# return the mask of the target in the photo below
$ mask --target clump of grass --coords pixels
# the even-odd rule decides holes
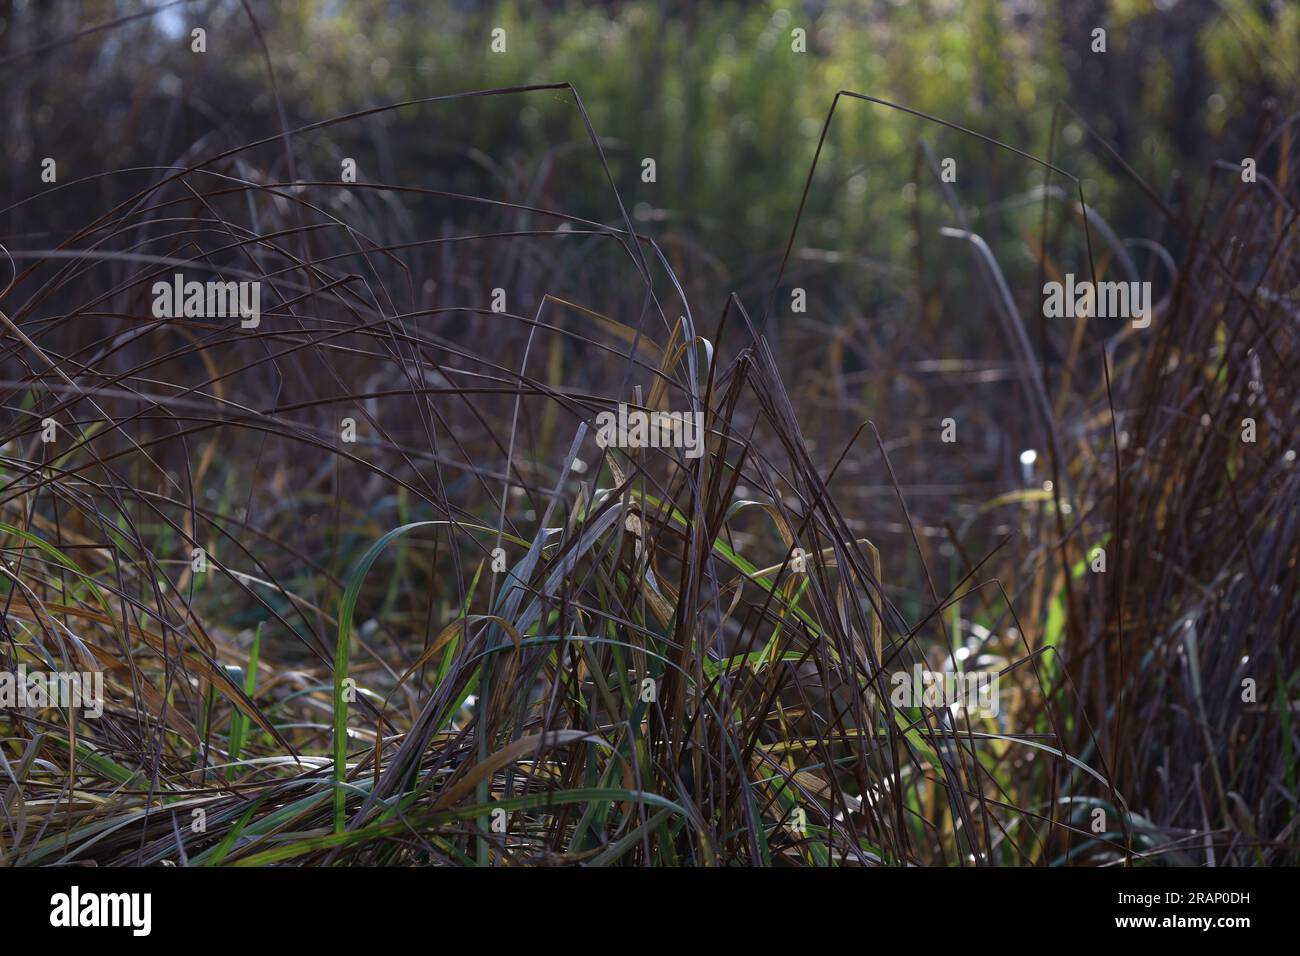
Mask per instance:
[[[6,864],[989,865],[1138,862],[1295,862],[1295,479],[1294,264],[1286,255],[1296,208],[1280,189],[1240,191],[1195,226],[1149,339],[1125,333],[1089,342],[1080,324],[1057,346],[1062,363],[1024,385],[1047,400],[1019,405],[1017,428],[1048,440],[1051,484],[989,499],[983,487],[1002,482],[998,454],[970,460],[964,528],[909,493],[934,462],[868,413],[828,428],[802,365],[845,382],[843,340],[795,328],[775,350],[739,295],[684,288],[661,246],[637,233],[615,191],[616,224],[582,221],[518,197],[451,195],[407,184],[337,184],[305,167],[283,182],[273,172],[300,138],[335,134],[386,111],[560,92],[586,117],[571,87],[557,84],[436,98],[343,116],[146,173],[149,181],[46,251],[22,251],[0,301],[5,329],[0,548],[4,553],[3,667],[103,670],[109,697],[101,719],[37,707],[0,713],[5,802],[0,855]],[[148,289],[177,270],[263,282],[262,324],[151,318]],[[615,406],[703,412],[704,454],[598,448],[590,423]],[[1004,683],[996,716],[898,703],[889,676],[917,665],[996,670]],[[471,225],[430,239],[393,213],[406,201],[462,212]],[[27,208],[73,201],[75,181],[19,203]],[[1259,439],[1241,443],[1235,419],[1253,410]],[[1009,534],[982,523],[999,509],[1014,514]],[[1097,544],[1110,555],[1104,576],[1087,568]],[[1015,354],[1016,374],[1041,375],[1030,354]],[[504,276],[505,312],[485,291]],[[1254,703],[1239,701],[1244,677],[1260,688]],[[1060,271],[1044,248],[1036,266]]]
[[[1297,359],[1296,260],[1284,252],[1294,240],[1296,199],[1285,153],[1278,162],[1279,182],[1242,183],[1239,167],[1218,168],[1204,215],[1192,222],[1175,222],[1190,242],[1147,343],[1116,345],[1114,440],[1120,449],[1117,470],[1099,456],[1079,469],[1085,483],[1107,491],[1098,501],[1115,510],[1108,549],[1122,556],[1105,586],[1076,592],[1069,609],[1070,639],[1082,648],[1070,656],[1082,700],[1096,702],[1098,743],[1117,787],[1158,826],[1159,838],[1148,853],[1185,864],[1295,864],[1296,774],[1297,605],[1296,440],[1299,402],[1292,370]],[[1285,127],[1259,144],[1259,155],[1268,155]]]

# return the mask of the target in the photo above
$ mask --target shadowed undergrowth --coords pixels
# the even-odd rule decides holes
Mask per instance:
[[[19,202],[28,220],[110,180],[119,197],[58,242],[6,241],[14,272],[3,293],[0,543],[4,558],[3,667],[105,674],[104,715],[41,706],[0,711],[0,858],[7,864],[1013,865],[1296,862],[1296,324],[1295,191],[1286,125],[1275,134],[1276,178],[1247,186],[1220,169],[1197,216],[1161,211],[1180,256],[1150,254],[1161,295],[1147,330],[1086,316],[1027,328],[1038,286],[1006,302],[1000,259],[971,251],[972,223],[953,189],[932,177],[914,268],[885,278],[873,295],[905,316],[906,337],[876,338],[872,314],[848,305],[856,287],[821,267],[860,269],[796,245],[761,303],[675,274],[673,255],[637,231],[610,183],[610,223],[570,218],[523,175],[474,196],[405,183],[336,183],[333,152],[313,171],[303,146],[388,110],[471,109],[480,97],[560,96],[582,118],[581,101],[563,85],[440,98],[354,114],[255,142],[195,149],[206,158],[65,183]],[[1100,278],[1136,269],[1131,251],[1047,169],[1027,207]],[[261,282],[261,321],[152,317],[153,284],[185,277]],[[595,416],[619,407],[703,413],[704,450],[600,448]],[[997,713],[900,703],[890,677],[918,666],[997,673]],[[987,321],[986,353],[964,358],[938,311],[946,300]],[[783,306],[796,282],[842,310],[842,319],[802,320]],[[1036,232],[1025,274],[1058,280],[1068,268]],[[938,440],[950,409],[961,431],[955,445]],[[584,153],[606,162],[593,129]]]

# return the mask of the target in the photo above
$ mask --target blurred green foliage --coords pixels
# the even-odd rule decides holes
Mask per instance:
[[[29,64],[47,71],[34,91],[30,79],[10,86],[19,140],[67,142],[78,129],[101,129],[76,173],[174,158],[188,147],[186,111],[203,115],[195,130],[221,122],[235,143],[278,130],[277,93],[290,126],[396,101],[489,87],[571,81],[583,98],[629,210],[692,242],[702,257],[741,277],[768,270],[783,249],[827,112],[837,90],[849,89],[900,102],[1046,156],[1056,104],[1067,101],[1160,193],[1203,177],[1216,157],[1236,162],[1255,134],[1260,105],[1271,97],[1294,98],[1300,15],[1295,4],[1198,0],[1072,0],[819,2],[429,3],[412,0],[295,0],[253,7],[276,75],[273,88],[259,41],[240,2],[181,6],[57,48]],[[391,111],[301,144],[300,164],[321,177],[337,175],[339,156],[356,155],[365,180],[482,191],[485,181],[535,185],[537,203],[609,223],[618,215],[577,113],[564,93],[533,94]],[[959,198],[973,210],[1042,184],[1042,170],[968,138],[878,106],[842,101],[821,159],[800,242],[905,253],[908,183],[936,178],[916,161],[918,137],[957,162]],[[1125,234],[1140,232],[1149,210],[1127,205],[1135,191],[1073,118],[1062,115],[1052,153],[1058,164],[1084,178],[1090,200]],[[2,35],[7,50],[145,8],[139,4],[84,2],[77,12],[3,0]],[[189,30],[208,29],[208,54],[190,52]],[[1092,29],[1107,29],[1107,53],[1092,52]],[[640,180],[645,157],[656,159],[656,183]],[[806,53],[792,51],[794,30],[806,30]],[[505,29],[505,53],[489,48],[496,28]],[[187,97],[180,116],[168,113],[178,89]]]
[[[1173,171],[1206,162],[1233,117],[1255,115],[1264,87],[1289,88],[1300,29],[1295,6],[1231,5],[1115,0],[1107,3],[882,2],[556,5],[496,4],[433,5],[362,0],[350,4],[298,3],[266,25],[285,99],[303,118],[457,90],[568,80],[577,88],[607,148],[618,186],[628,203],[704,238],[703,246],[736,268],[780,249],[786,238],[825,117],[837,89],[865,92],[952,120],[1039,155],[1047,155],[1053,108],[1064,99],[1104,136],[1123,142],[1125,159],[1160,189]],[[872,234],[894,217],[885,200],[914,179],[916,138],[924,136],[957,160],[962,200],[975,206],[1042,182],[1041,169],[993,156],[985,145],[866,102],[843,102],[822,155],[807,214],[825,232],[800,238],[825,241]],[[477,147],[504,162],[502,143],[518,147],[513,159],[531,163],[582,132],[561,96],[534,96],[440,111],[427,136],[402,136],[404,154],[391,160],[401,177],[414,175],[451,147]],[[1123,216],[1116,168],[1091,149],[1081,127],[1065,118],[1054,153],[1060,165],[1085,178],[1089,194],[1108,217]],[[578,204],[577,214],[612,222],[616,213],[593,162],[587,157],[559,163],[550,171],[552,191]],[[1125,77],[1118,108],[1110,97],[1094,110],[1095,82]],[[1108,29],[1107,54],[1092,53],[1091,24]],[[656,159],[657,183],[640,182],[643,157]],[[490,52],[491,30],[506,30],[506,53]],[[805,29],[807,53],[792,52],[792,30]],[[1189,121],[1199,129],[1185,142],[1176,127]],[[1266,37],[1274,53],[1261,57],[1253,42]],[[251,58],[241,64],[255,83],[260,65]],[[1188,85],[1201,87],[1198,101],[1185,100]]]

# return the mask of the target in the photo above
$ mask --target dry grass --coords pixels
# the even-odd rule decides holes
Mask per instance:
[[[273,174],[287,144],[391,111],[538,93],[512,88],[370,110],[120,178],[125,194],[48,250],[7,242],[15,270],[3,293],[0,544],[5,559],[2,667],[105,672],[108,704],[98,720],[51,707],[0,712],[0,859],[6,864],[925,864],[1296,863],[1297,549],[1295,192],[1288,179],[1247,186],[1223,171],[1196,222],[1165,216],[1185,248],[1148,330],[1090,331],[1097,320],[1030,329],[999,294],[997,261],[972,258],[965,289],[944,288],[918,268],[896,299],[919,316],[907,338],[872,342],[870,320],[784,322],[773,345],[779,272],[760,316],[725,289],[678,282],[668,253],[636,232],[620,201],[616,225],[582,221],[518,195],[476,198],[392,183],[341,184],[299,168],[300,186]],[[705,413],[707,452],[600,450],[591,423],[619,403]],[[180,270],[189,278],[262,281],[262,324],[150,317],[151,286]],[[888,677],[917,663],[1000,672],[997,716],[895,704]],[[949,359],[930,306],[947,297],[988,308],[1000,361]],[[952,218],[925,226],[923,256],[965,252],[938,224],[970,229],[956,196],[935,184]],[[1081,242],[1086,230],[1072,191],[1046,190],[1034,206]],[[1093,274],[1122,273],[1125,249],[1087,229]],[[407,202],[456,211],[467,225],[421,235]],[[25,216],[73,208],[79,182],[21,200]],[[965,434],[1003,434],[994,444],[941,444],[936,421],[954,407]],[[1016,437],[1044,451],[1030,482],[1015,478]],[[1008,384],[991,402],[970,401],[970,390],[990,375]],[[1042,238],[1032,266],[1048,278],[1064,271]],[[1105,545],[1106,574],[1087,568],[1093,547]],[[1255,418],[1256,442],[1241,441],[1242,418]]]

